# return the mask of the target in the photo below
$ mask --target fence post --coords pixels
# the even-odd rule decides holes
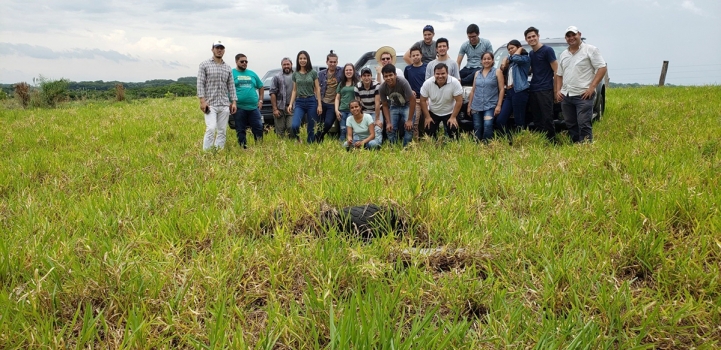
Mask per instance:
[[[669,61],[663,61],[663,64],[660,78],[659,83],[659,87],[663,87],[665,83],[665,80],[668,67]]]

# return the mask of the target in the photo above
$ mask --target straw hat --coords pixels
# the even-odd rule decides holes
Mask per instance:
[[[391,63],[395,65],[397,57],[396,56],[396,52],[392,47],[388,46],[383,46],[377,50],[375,54],[375,59],[380,65],[381,61],[381,55],[384,53],[389,53],[391,56]]]

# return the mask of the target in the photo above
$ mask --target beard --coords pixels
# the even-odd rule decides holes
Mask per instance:
[[[285,68],[284,70],[283,68],[283,73],[285,74],[289,74],[291,71],[291,69],[289,68]]]
[[[237,69],[242,72],[246,70],[248,68],[243,68],[239,66],[237,66]]]

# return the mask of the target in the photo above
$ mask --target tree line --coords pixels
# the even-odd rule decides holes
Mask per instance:
[[[117,89],[118,85],[122,85],[126,98],[132,99],[141,98],[161,98],[171,96],[183,97],[196,95],[196,85],[197,77],[192,76],[190,77],[182,77],[176,80],[166,79],[160,79],[148,80],[144,82],[95,81],[83,81],[77,82],[64,79],[56,80],[63,83],[64,89],[63,95],[70,100],[95,99],[116,99]],[[1,95],[9,97],[15,95],[15,86],[19,84],[0,84]],[[42,84],[35,86],[29,86],[31,90],[34,88],[40,89]]]

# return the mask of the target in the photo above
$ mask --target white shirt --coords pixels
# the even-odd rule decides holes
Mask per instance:
[[[582,95],[584,91],[588,89],[598,69],[606,67],[606,63],[601,54],[599,49],[594,46],[582,42],[579,48],[574,55],[567,49],[562,52],[558,60],[558,64],[557,75],[563,77],[563,84],[561,89],[561,93],[567,96],[575,96]]]
[[[511,66],[508,71],[507,87],[509,87],[513,86],[513,73],[514,67]]]
[[[452,76],[448,76],[446,84],[440,87],[436,84],[434,76],[425,81],[420,90],[421,96],[429,99],[429,110],[436,115],[442,116],[452,114],[455,104],[455,97],[463,95],[463,89],[459,80]]]

